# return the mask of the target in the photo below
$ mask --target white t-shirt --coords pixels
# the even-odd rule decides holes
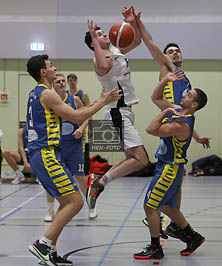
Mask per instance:
[[[101,76],[97,74],[97,76],[105,90],[107,92],[111,90],[116,87],[118,87],[123,90],[123,95],[120,100],[113,102],[106,106],[106,108],[110,109],[111,108],[116,108],[126,106],[130,106],[139,102],[139,100],[136,95],[131,80],[130,70],[128,65],[128,61],[125,55],[123,55],[120,51],[120,50],[113,46],[111,46],[110,51],[112,51],[108,54],[106,54],[106,57],[112,57],[113,65],[109,72],[107,73],[103,76]]]
[[[1,143],[3,135],[3,132],[0,128],[0,146],[1,144]]]

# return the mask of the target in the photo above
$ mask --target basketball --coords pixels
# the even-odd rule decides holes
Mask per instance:
[[[120,48],[125,48],[129,46],[133,43],[135,34],[134,31],[134,30],[130,25],[130,24],[124,22],[122,23],[117,23],[112,26],[109,32],[109,37],[110,41],[115,47]]]

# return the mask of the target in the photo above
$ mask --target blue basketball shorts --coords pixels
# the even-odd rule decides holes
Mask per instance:
[[[84,176],[84,159],[83,146],[82,141],[62,141],[62,159],[65,164],[69,169],[72,175],[80,176]]]
[[[31,153],[29,159],[33,172],[38,178],[41,183],[45,189],[51,196],[55,197],[64,196],[78,191],[78,188],[76,184],[72,175],[69,170],[62,161],[61,156],[61,150],[53,146],[47,146],[49,147],[44,147]]]
[[[166,205],[170,205],[171,207],[175,207],[177,202],[177,197],[181,178],[183,177],[184,165],[173,165],[164,163],[159,161],[156,166],[156,170],[155,175],[152,180],[150,184],[145,197],[144,204],[149,207],[155,209],[157,209],[162,206]]]

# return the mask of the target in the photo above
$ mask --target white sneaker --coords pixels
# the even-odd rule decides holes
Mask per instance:
[[[25,178],[22,172],[17,172],[19,173],[16,173],[14,180],[10,183],[12,184],[20,184]]]
[[[88,217],[89,219],[93,219],[97,218],[98,214],[96,208],[92,209],[89,208],[88,211]]]
[[[44,218],[44,221],[47,222],[52,222],[54,217],[54,211],[52,211],[49,209],[48,209],[47,213]]]

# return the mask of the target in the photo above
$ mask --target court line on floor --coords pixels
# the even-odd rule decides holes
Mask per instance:
[[[30,186],[32,184],[28,184],[28,185],[22,187],[6,195],[1,198],[0,197],[0,201],[5,199],[13,195],[14,194],[15,194],[20,191]]]
[[[31,201],[41,195],[44,191],[42,191],[36,194],[36,195],[32,197],[20,204],[18,206],[7,212],[1,216],[0,217],[0,222],[4,221],[6,219],[15,213],[21,210],[23,206]]]
[[[100,261],[99,260],[98,266],[101,266],[102,265],[104,261],[111,249],[118,237],[120,233],[124,227],[129,218],[136,206],[141,197],[144,192],[145,189],[150,182],[147,182],[142,189],[133,205],[130,210],[128,214],[125,218],[123,222],[119,228],[117,232],[113,238],[111,242],[107,248],[103,256]]]

